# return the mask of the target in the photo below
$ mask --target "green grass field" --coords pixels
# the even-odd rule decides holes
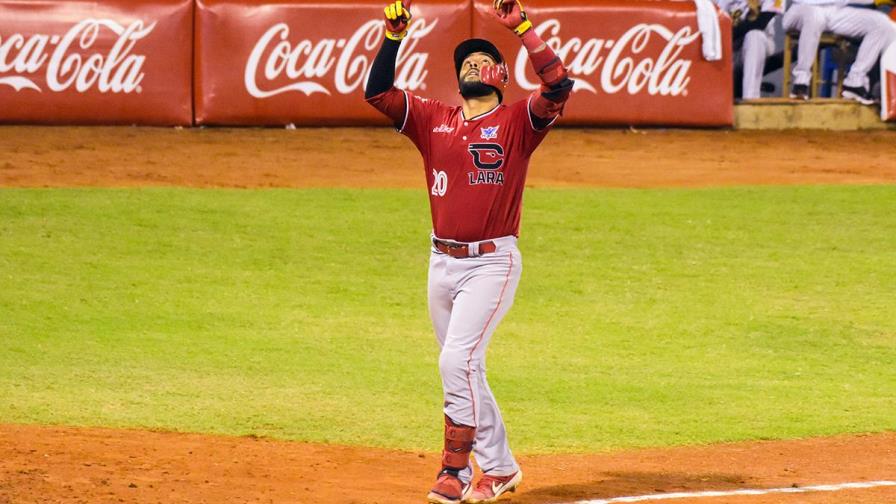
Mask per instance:
[[[435,344],[424,303],[429,217],[424,190],[220,190],[151,189],[3,190],[0,200],[0,422],[142,427],[429,450],[439,448],[441,399]],[[511,441],[518,452],[587,451],[896,429],[896,186],[815,186],[686,190],[528,190],[523,221],[524,276],[514,305],[488,352],[490,379],[510,428]]]

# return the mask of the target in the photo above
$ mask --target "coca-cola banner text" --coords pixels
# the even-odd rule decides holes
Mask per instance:
[[[575,3],[557,0],[539,0],[525,3],[536,30],[563,60],[576,84],[565,111],[563,124],[728,126],[733,123],[731,36],[731,22],[728,16],[720,14],[724,59],[711,62],[704,59],[693,1],[617,0],[592,0]],[[492,40],[502,52],[510,67],[512,88],[508,93],[509,100],[519,98],[537,88],[540,83],[529,63],[527,54],[515,36],[490,17],[492,1],[476,0],[473,26],[474,36]]]
[[[307,0],[257,2],[226,0],[198,0],[196,17],[195,78],[196,120],[198,124],[265,125],[294,123],[308,125],[363,124],[387,124],[386,120],[364,101],[364,88],[371,65],[384,37],[383,0],[362,0],[328,4]],[[455,45],[470,35],[471,4],[467,1],[443,1],[415,2],[410,29],[398,55],[396,85],[432,98],[456,101],[457,89],[451,53]]]
[[[191,85],[193,72],[191,59],[193,2],[189,0],[121,0],[87,1],[77,0],[32,2],[0,0],[0,122],[110,124],[187,125],[192,123]]]

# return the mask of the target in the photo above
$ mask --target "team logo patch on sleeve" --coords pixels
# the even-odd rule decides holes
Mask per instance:
[[[498,130],[500,126],[493,126],[489,127],[481,128],[481,139],[486,140],[496,139]]]

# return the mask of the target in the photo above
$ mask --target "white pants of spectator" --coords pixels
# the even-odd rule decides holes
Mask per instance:
[[[774,53],[775,47],[775,35],[774,22],[770,22],[765,30],[751,30],[745,34],[741,48],[735,55],[735,65],[743,67],[742,99],[755,99],[761,97],[761,87],[766,59]]]
[[[868,80],[867,74],[877,62],[882,50],[896,39],[896,29],[886,15],[881,12],[869,9],[835,5],[821,5],[793,4],[783,16],[783,25],[786,31],[795,30],[800,31],[797,63],[793,70],[793,81],[795,85],[810,85],[812,68],[816,58],[820,38],[823,32],[828,31],[845,37],[862,39],[855,61],[843,82],[844,86],[857,87],[867,87]]]

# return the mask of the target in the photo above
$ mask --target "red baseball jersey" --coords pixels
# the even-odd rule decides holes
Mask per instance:
[[[467,119],[459,105],[453,107],[394,88],[369,99],[369,103],[394,120],[401,133],[410,138],[422,155],[428,187],[433,229],[436,236],[442,239],[469,242],[519,234],[522,199],[530,156],[546,135],[550,125],[542,130],[536,130],[529,112],[529,98],[509,105],[502,104],[489,112]]]

